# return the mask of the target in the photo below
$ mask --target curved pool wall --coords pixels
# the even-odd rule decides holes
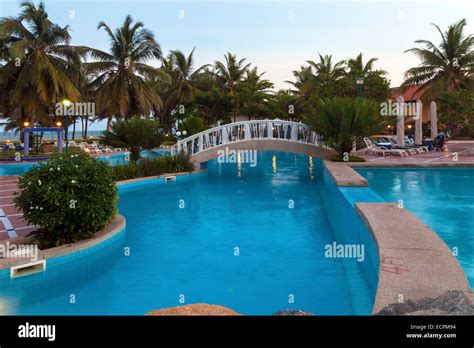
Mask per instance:
[[[335,238],[338,244],[355,245],[359,245],[364,246],[364,253],[365,258],[364,262],[353,262],[349,259],[343,259],[348,274],[355,272],[356,267],[365,278],[365,284],[358,280],[349,278],[353,289],[363,289],[370,292],[370,298],[374,299],[377,291],[379,266],[379,258],[377,248],[371,234],[356,212],[354,204],[356,201],[373,202],[384,201],[368,187],[341,187],[337,186],[332,176],[324,166],[321,161],[317,161],[317,169],[323,179],[319,183],[319,187],[322,197],[326,197],[323,202],[332,230],[335,234]],[[360,294],[357,292],[351,292],[354,297],[353,303],[358,303],[357,298]]]
[[[397,202],[402,201],[405,208],[412,212],[435,231],[453,251],[457,250],[456,257],[464,270],[472,289],[474,289],[474,227],[474,186],[471,182],[474,178],[474,168],[374,168],[354,168],[368,180],[370,189],[376,192],[387,202]]]
[[[75,289],[80,288],[85,281],[93,283],[112,268],[123,253],[126,233],[126,226],[122,228],[110,237],[90,247],[67,254],[46,259],[46,270],[26,276],[11,279],[9,268],[0,270],[0,315],[48,315],[53,313],[60,314],[54,310],[54,301],[58,299],[69,306],[71,310],[70,314],[88,314],[82,313],[80,303],[81,299],[77,297]],[[41,302],[41,310],[30,310],[29,307]],[[96,296],[101,296],[99,292]]]
[[[98,253],[92,253],[86,258],[71,259],[63,258],[61,262],[53,263],[45,272],[14,280],[3,278],[0,288],[0,313],[7,314],[140,314],[156,307],[147,301],[147,307],[134,312],[127,309],[117,308],[117,303],[122,303],[116,297],[131,295],[126,291],[122,294],[115,292],[105,296],[99,295],[109,291],[104,286],[111,290],[127,281],[139,285],[144,275],[130,273],[130,278],[126,280],[114,275],[118,268],[124,268],[118,265],[124,262],[124,246],[130,245],[130,241],[123,237]],[[337,314],[370,314],[373,305],[377,283],[378,257],[373,240],[354,210],[353,203],[354,198],[375,199],[370,189],[350,188],[337,187],[319,159],[313,159],[314,165],[312,176],[318,177],[315,194],[320,195],[326,222],[331,226],[332,236],[327,242],[358,244],[365,244],[365,260],[359,263],[354,259],[341,259],[330,261],[341,262],[345,279],[344,287],[350,291],[350,312],[337,312]],[[185,190],[187,185],[200,185],[205,183],[210,172],[206,171],[195,174],[179,176],[171,183],[166,183],[162,177],[118,184],[121,199],[126,199],[128,194],[145,193],[152,194],[157,200],[166,199],[166,195],[161,195],[159,187],[166,187],[166,190]],[[71,294],[77,295],[77,304],[84,295],[81,290],[85,285],[89,289],[85,293],[99,298],[90,301],[96,302],[96,306],[76,306],[68,302]],[[134,231],[134,238],[140,238],[149,222],[138,219],[135,223],[135,228],[142,225],[143,231]],[[167,276],[169,280],[186,282],[179,274],[171,273]],[[333,289],[325,295],[331,298],[339,292],[337,281]],[[304,309],[297,302],[293,305],[282,305],[280,309],[284,307]],[[221,171],[214,161],[208,164],[211,170]],[[248,310],[242,314],[272,314]],[[271,185],[285,185],[284,181],[275,180]],[[297,280],[309,285],[312,280],[303,278]],[[319,272],[332,274],[331,268],[319,270]],[[127,302],[134,301],[129,298],[122,298],[124,308]],[[130,252],[134,255],[138,250],[132,245]],[[293,173],[283,175],[293,181]],[[316,296],[312,301],[328,301]],[[297,161],[307,156],[294,156]],[[204,253],[210,245],[202,245]],[[179,219],[172,224],[179,226]],[[317,234],[322,231],[318,229],[312,232]],[[286,241],[291,247],[292,239]],[[156,308],[172,306],[165,304]],[[104,274],[108,285],[104,285]],[[326,303],[329,308],[334,304]],[[315,286],[320,287],[314,283],[310,288]],[[178,233],[183,234],[178,228]],[[324,249],[317,252],[323,253]]]

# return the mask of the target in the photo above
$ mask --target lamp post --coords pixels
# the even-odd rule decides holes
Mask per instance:
[[[62,101],[62,102],[65,108],[64,107],[65,115],[65,148],[66,158],[68,155],[68,125],[69,127],[68,121],[69,123],[68,114],[69,113],[66,109],[67,106],[71,105],[71,102],[68,100],[66,99]]]
[[[363,91],[363,86],[364,78],[362,77],[358,77],[357,80],[357,85],[358,97],[362,97]]]

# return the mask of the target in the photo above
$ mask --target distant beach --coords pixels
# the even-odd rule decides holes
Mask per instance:
[[[15,133],[14,131],[2,131],[4,132],[0,132],[0,140],[19,140],[20,138],[20,132]],[[57,137],[55,133],[53,132],[44,132],[43,137],[44,140],[53,140]],[[103,131],[88,131],[87,136],[90,137],[98,137],[102,135]],[[76,131],[75,138],[81,138],[81,132]],[[72,132],[70,129],[68,136],[70,140],[72,137]]]

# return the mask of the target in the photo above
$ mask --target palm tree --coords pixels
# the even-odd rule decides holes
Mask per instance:
[[[291,86],[295,88],[295,90],[290,90],[294,93],[297,94],[298,92],[304,84],[308,82],[314,78],[313,70],[311,66],[302,66],[301,65],[300,70],[293,70],[292,73],[295,79],[295,82],[291,81],[284,81],[287,83],[293,85]]]
[[[424,90],[423,97],[436,97],[440,92],[452,89],[466,88],[472,90],[474,85],[473,79],[474,65],[474,35],[465,36],[466,19],[463,19],[449,27],[444,33],[436,24],[432,24],[438,31],[441,37],[441,43],[437,46],[429,40],[417,40],[415,43],[424,45],[424,48],[414,47],[405,52],[411,52],[418,56],[421,60],[421,64],[408,70],[405,74],[405,80],[401,87],[406,89],[410,86],[417,85],[418,87],[414,93]]]
[[[199,76],[208,65],[204,65],[196,69],[193,68],[195,63],[193,55],[195,50],[194,48],[187,57],[179,50],[172,50],[167,58],[162,58],[162,70],[171,77],[171,83],[155,85],[164,97],[165,103],[163,113],[165,117],[169,117],[175,108],[184,101],[188,101],[192,99],[196,93],[200,91],[198,87],[197,87]]]
[[[225,56],[225,62],[216,61],[215,65],[217,72],[218,81],[221,82],[227,92],[231,95],[235,95],[237,92],[237,84],[245,77],[246,70],[250,67],[251,63],[245,64],[246,58],[240,59],[242,60],[237,60],[236,56],[228,52]]]
[[[134,118],[126,120],[119,120],[111,125],[110,130],[106,130],[100,140],[101,143],[117,147],[126,148],[130,150],[130,161],[136,163],[140,157],[140,151],[155,148],[160,145],[162,138],[161,130],[157,121],[147,119]]]
[[[374,64],[379,58],[372,58],[364,64],[362,54],[361,52],[356,58],[347,59],[346,64],[349,70],[349,74],[356,77],[364,77],[370,72],[374,70]],[[382,70],[378,70],[380,74],[384,75],[387,73]]]
[[[319,53],[319,62],[315,62],[311,60],[307,61],[314,70],[315,79],[318,83],[322,84],[326,84],[336,80],[345,75],[345,71],[344,67],[345,61],[340,61],[333,64],[332,55],[327,55],[323,56]]]
[[[13,128],[20,127],[23,122],[27,120],[44,124],[52,123],[51,112],[54,104],[65,98],[74,101],[80,99],[80,93],[70,78],[69,72],[74,68],[73,62],[77,62],[79,57],[74,48],[69,45],[70,38],[68,26],[62,27],[50,21],[46,12],[44,3],[40,3],[37,8],[32,2],[21,2],[22,13],[17,17],[7,17],[0,19],[0,37],[1,57],[6,62],[2,67],[0,82],[4,99],[2,103],[4,111],[9,112],[10,121],[9,126]]]
[[[336,150],[341,157],[352,151],[354,142],[363,137],[367,137],[376,134],[384,129],[386,120],[380,116],[380,105],[376,102],[371,100],[359,98],[336,97],[319,100],[317,107],[313,107],[306,111],[304,117],[303,121],[322,135],[325,144]]]
[[[94,49],[84,48],[84,52],[88,53],[98,61],[86,64],[88,73],[95,75],[91,85],[95,90],[95,97],[97,113],[108,118],[108,130],[113,117],[127,118],[136,115],[149,115],[153,109],[162,109],[162,100],[149,84],[147,79],[160,79],[165,78],[164,73],[159,69],[146,64],[153,59],[159,59],[161,55],[161,49],[152,32],[144,28],[144,24],[140,22],[133,23],[132,17],[127,15],[123,24],[114,31],[103,22],[99,22],[98,29],[104,29],[110,38],[110,53]]]

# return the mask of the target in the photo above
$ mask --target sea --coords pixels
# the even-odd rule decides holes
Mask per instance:
[[[20,132],[8,131],[3,131],[1,132],[0,133],[0,140],[19,140],[20,138]],[[44,140],[53,140],[57,139],[57,137],[56,132],[44,132],[43,137]],[[103,130],[92,130],[87,132],[87,137],[95,137],[93,138],[99,137],[103,134]],[[81,138],[81,131],[79,130],[80,131],[76,131],[75,137],[76,139]],[[71,140],[72,136],[72,132],[73,131],[69,130],[68,136]]]

